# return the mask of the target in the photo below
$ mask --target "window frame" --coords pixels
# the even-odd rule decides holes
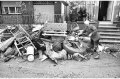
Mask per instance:
[[[4,14],[8,14],[9,13],[8,7],[4,7],[3,10],[2,14],[3,13]],[[4,8],[7,8],[8,12],[8,13],[6,13],[6,9]]]
[[[8,5],[8,14],[20,14],[22,13],[17,13],[17,9],[16,8],[18,7],[14,7],[15,9],[15,13],[11,13],[10,11],[10,7]],[[3,14],[6,14],[5,9],[5,7],[3,7],[3,12],[4,10]],[[21,7],[20,6],[20,8],[21,8]]]
[[[12,10],[11,12],[10,8],[13,8],[13,7],[9,7],[9,12],[9,14],[14,14],[15,12],[16,14],[15,6],[14,8],[14,12],[12,13]]]

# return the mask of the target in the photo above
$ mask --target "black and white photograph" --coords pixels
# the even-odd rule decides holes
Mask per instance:
[[[0,0],[0,78],[120,78],[120,0],[12,0]]]

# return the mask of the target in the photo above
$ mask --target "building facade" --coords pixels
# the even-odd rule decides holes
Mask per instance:
[[[65,22],[63,21],[69,20],[69,4],[67,2],[63,1],[0,1],[0,23],[3,24],[25,24],[32,23],[30,24],[37,23],[42,23],[46,21],[54,23]],[[120,20],[119,18],[120,16],[120,1],[100,1],[96,0],[98,1],[81,1],[80,5],[78,6],[78,10],[81,7],[85,7],[88,14],[89,13],[90,20],[106,21],[115,22]]]
[[[0,13],[0,23],[18,23],[16,24],[21,23],[19,24],[23,23],[21,24],[32,23],[42,23],[46,21],[54,23],[52,22],[64,22],[66,17],[67,17],[68,13],[67,10],[68,4],[66,2],[62,1],[1,1],[0,4],[1,7],[0,10],[1,8]]]
[[[86,9],[89,14],[91,20],[106,21],[114,22],[118,21],[118,19],[120,15],[120,1],[83,1],[85,2],[81,3],[80,7],[86,7]]]

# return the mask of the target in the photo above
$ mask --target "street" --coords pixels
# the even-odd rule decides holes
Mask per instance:
[[[56,65],[52,62],[50,60],[46,60],[42,62],[37,58],[34,62],[23,61],[21,58],[13,59],[6,63],[0,62],[0,77],[3,78],[119,78],[120,76],[120,55],[116,58],[108,54],[102,53],[101,56],[102,57],[98,60],[96,60],[91,57],[91,59],[87,61],[77,62],[79,61],[71,60],[60,60],[58,65]]]

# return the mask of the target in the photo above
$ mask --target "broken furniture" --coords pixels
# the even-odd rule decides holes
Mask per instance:
[[[65,23],[46,23],[42,30],[43,30],[44,33],[42,34],[45,36],[61,36],[66,37],[67,35],[66,36],[67,24]]]
[[[68,39],[64,40],[63,43],[63,48],[69,53],[67,54],[74,55],[76,53],[80,54],[77,56],[83,57],[81,58],[88,59],[84,56],[84,52],[85,53],[87,48],[89,48],[89,44],[88,43],[84,43],[83,41],[79,39],[77,42],[75,38],[76,37],[68,36]]]
[[[43,35],[46,36],[63,36],[63,37],[67,36],[66,33],[66,32],[53,31],[44,31]]]
[[[54,51],[50,51],[53,49],[52,44],[52,43],[55,44],[53,43],[57,41],[62,42],[64,40],[67,35],[66,32],[67,34],[66,30],[67,32],[67,23],[46,23],[42,29],[43,33],[42,35],[45,36],[51,36],[52,40],[51,38],[51,41],[47,40],[45,40],[41,38],[44,42],[46,45],[46,50],[45,54],[52,60],[56,63],[57,63],[57,61],[54,57],[56,56],[52,57],[53,56],[51,55],[56,53],[57,56],[58,55],[56,52],[54,53],[53,54]]]
[[[13,37],[13,36],[10,31],[6,26],[5,28],[0,30],[0,41],[2,42],[12,37]]]
[[[50,39],[54,42],[53,43],[57,41],[62,43],[66,36],[67,36],[66,32],[67,34],[66,30],[67,32],[67,23],[46,23],[43,28],[42,31],[43,29],[43,34],[41,35],[47,36],[51,36],[52,39]]]
[[[43,33],[42,35],[47,36],[51,36],[52,39],[51,39],[53,42],[58,41],[62,42],[65,38],[67,35],[66,33],[67,29],[67,23],[46,23],[42,29]]]
[[[17,39],[15,40],[14,41],[15,47],[16,47],[19,53],[19,56],[21,56],[25,54],[26,48],[30,45],[34,47],[36,51],[36,48],[32,42],[29,37],[31,36],[24,30],[24,28],[20,25],[15,25],[13,26],[9,26],[8,29],[9,29],[11,34]]]
[[[20,38],[16,38],[15,43],[14,43],[16,47],[19,52],[20,57],[21,56],[25,54],[23,53],[27,53],[25,52],[26,51],[22,52],[24,49],[25,51],[28,46],[33,46],[36,50],[36,48],[30,39],[26,36]]]
[[[20,31],[24,33],[25,33],[26,36],[30,38],[31,41],[32,39],[28,32],[23,28],[25,26],[20,24],[18,26]]]

